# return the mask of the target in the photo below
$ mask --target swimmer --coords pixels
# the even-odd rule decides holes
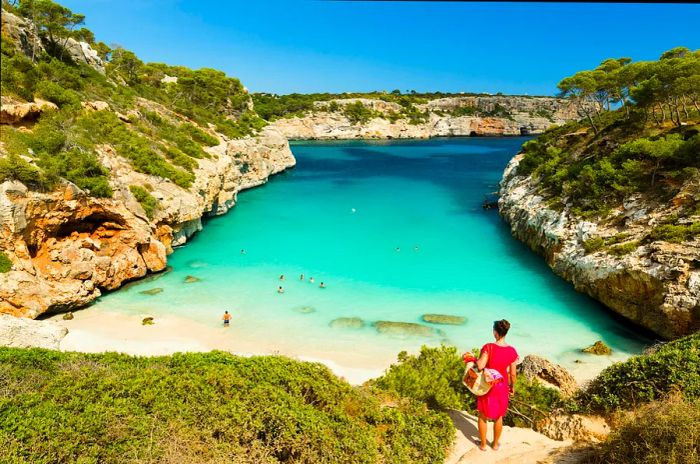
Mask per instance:
[[[282,275],[280,275],[279,279],[280,281],[284,281],[285,279],[285,277],[283,273]]]
[[[305,277],[303,273],[301,274],[300,275],[299,280],[302,281],[303,281]]]
[[[282,286],[279,286],[277,292],[280,294],[284,293],[284,290]]]
[[[314,281],[315,281],[313,277],[310,277],[309,280],[310,283],[314,283]]]
[[[419,246],[417,245],[415,245],[413,249],[415,250],[413,251],[419,251]]]
[[[243,249],[241,249],[240,252],[240,254],[246,254],[246,251]]]
[[[326,288],[325,284],[323,283],[325,282],[321,282],[319,287],[322,288]]]
[[[353,207],[351,210],[352,213],[355,213],[356,211],[355,207],[354,209]]]
[[[396,247],[395,251],[398,252],[400,252],[400,247]]]

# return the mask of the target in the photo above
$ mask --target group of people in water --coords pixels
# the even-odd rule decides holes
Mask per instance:
[[[278,288],[277,292],[281,294],[284,293],[284,287],[280,285]],[[314,284],[315,283],[315,279],[313,277],[309,277],[308,283]],[[299,278],[300,282],[305,280],[305,274],[301,273]],[[319,288],[325,289],[326,287],[324,281],[320,282]],[[285,280],[285,276],[283,273],[279,278],[280,282]]]

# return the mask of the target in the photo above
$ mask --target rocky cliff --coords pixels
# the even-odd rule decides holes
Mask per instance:
[[[0,248],[12,261],[11,271],[0,274],[0,313],[35,318],[43,313],[62,311],[86,305],[99,296],[103,290],[114,290],[126,282],[164,269],[173,246],[182,244],[201,227],[202,216],[223,214],[234,205],[239,191],[262,184],[272,175],[296,164],[285,137],[272,128],[265,128],[258,136],[235,140],[221,140],[220,144],[209,149],[212,158],[198,160],[194,185],[186,190],[165,179],[135,172],[130,164],[108,145],[100,149],[101,161],[111,172],[111,185],[115,192],[114,198],[93,198],[68,182],[60,190],[50,193],[33,192],[19,182],[8,181],[0,185]],[[129,185],[148,185],[159,204],[154,217],[149,219],[130,191]]]
[[[656,204],[647,201],[639,195],[630,197],[605,220],[585,220],[574,214],[567,205],[561,211],[550,207],[550,198],[543,189],[539,180],[531,176],[518,175],[518,166],[524,156],[520,153],[508,164],[501,183],[499,205],[501,215],[510,224],[513,235],[545,258],[554,272],[574,285],[576,289],[600,301],[615,312],[665,338],[674,338],[700,329],[700,237],[678,243],[656,240],[645,240],[651,228],[673,216],[688,197],[700,200],[700,189],[693,185],[681,190],[670,202]],[[606,241],[621,236],[621,230],[624,234],[624,243],[633,244],[630,252],[621,257],[606,250],[587,251],[585,244],[596,237]]]
[[[537,134],[554,125],[559,125],[578,117],[576,110],[568,101],[551,97],[502,96],[456,96],[430,100],[426,103],[416,104],[415,109],[423,116],[418,120],[412,122],[408,119],[396,117],[402,112],[402,106],[394,102],[364,98],[338,99],[325,102],[317,102],[315,110],[300,117],[282,118],[275,121],[274,126],[289,139],[368,139],[423,138],[453,136],[516,135]],[[342,108],[357,101],[375,114],[365,122],[352,122],[344,113]]]

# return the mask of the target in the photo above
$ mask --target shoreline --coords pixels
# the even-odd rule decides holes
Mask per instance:
[[[360,385],[371,379],[381,376],[396,360],[397,352],[388,357],[383,353],[368,359],[357,358],[355,353],[339,350],[329,350],[311,349],[307,346],[300,347],[281,340],[273,344],[235,337],[235,325],[229,328],[211,326],[180,316],[157,317],[152,325],[143,325],[142,320],[148,314],[128,315],[115,311],[103,310],[97,311],[88,309],[75,312],[73,320],[63,320],[61,313],[45,319],[68,329],[68,334],[60,341],[59,350],[89,353],[116,352],[137,356],[158,356],[169,355],[179,352],[206,352],[216,350],[225,351],[238,356],[285,356],[299,361],[316,362],[328,367],[335,375],[346,380],[352,385]],[[577,368],[567,368],[580,386],[591,380],[603,370],[609,363],[583,365]],[[521,353],[521,358],[529,353]]]

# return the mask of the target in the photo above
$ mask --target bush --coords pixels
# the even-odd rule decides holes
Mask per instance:
[[[188,123],[183,123],[180,127],[187,135],[197,142],[206,146],[215,146],[219,144],[219,140],[215,137],[205,132],[199,128],[193,125]]]
[[[45,180],[39,170],[33,166],[16,154],[11,153],[7,156],[0,159],[0,183],[9,180],[17,180],[31,187],[39,187],[45,185]]]
[[[604,238],[599,237],[595,237],[584,241],[582,244],[586,253],[591,253],[600,250],[605,244]]]
[[[74,91],[69,89],[65,89],[51,81],[41,81],[36,88],[37,95],[62,107],[69,105],[80,105],[80,96]]]
[[[145,212],[148,218],[152,220],[154,216],[155,211],[158,205],[158,201],[144,188],[140,186],[135,185],[131,185],[129,189],[136,199],[141,205]]]
[[[700,399],[700,332],[692,335],[666,343],[653,353],[633,357],[624,362],[614,364],[602,371],[576,399],[584,410],[596,412],[613,411],[621,408],[629,409],[662,397],[672,391],[681,390],[688,400]]]
[[[53,463],[74,462],[155,462],[368,463],[441,463],[454,437],[454,428],[447,417],[428,410],[418,403],[361,388],[354,388],[336,377],[323,365],[274,356],[243,358],[220,352],[180,354],[160,357],[133,357],[114,353],[100,354],[63,353],[49,350],[0,348],[0,406],[0,442],[4,457],[13,462]]]
[[[700,222],[689,224],[680,224],[676,225],[670,224],[665,224],[655,227],[651,232],[649,237],[653,240],[657,240],[666,241],[672,243],[681,243],[693,239],[694,236],[700,235]]]
[[[9,258],[4,252],[0,251],[0,273],[6,273],[10,271],[12,267],[12,262]]]
[[[348,119],[351,123],[356,124],[361,124],[365,123],[375,116],[375,112],[368,108],[360,101],[353,102],[355,103],[346,104],[343,108],[343,113]]]
[[[625,464],[629,463],[650,464],[681,464],[700,463],[700,400],[684,400],[678,395],[671,395],[668,399],[653,402],[625,415],[596,453],[593,459],[594,464]]]

